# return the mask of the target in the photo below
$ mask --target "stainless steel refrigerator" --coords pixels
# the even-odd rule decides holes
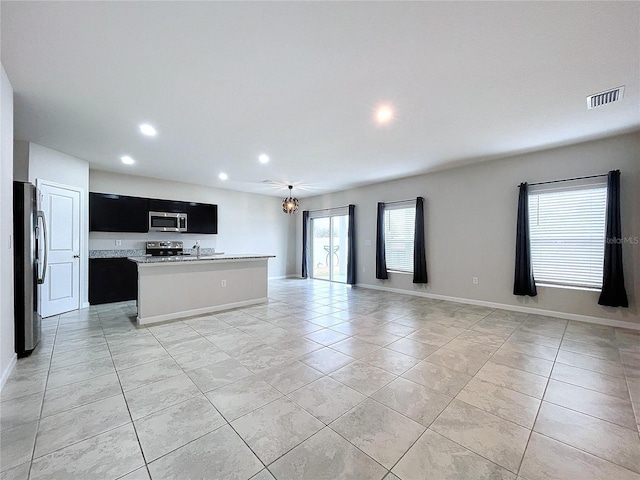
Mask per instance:
[[[29,355],[39,342],[41,334],[41,317],[38,311],[38,285],[43,283],[47,268],[46,249],[46,225],[43,212],[38,210],[38,197],[36,188],[32,183],[14,181],[14,272],[15,282],[14,286],[15,302],[15,348],[19,358]]]

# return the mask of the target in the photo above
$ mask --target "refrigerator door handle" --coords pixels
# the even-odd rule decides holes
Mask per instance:
[[[39,284],[44,284],[45,280],[48,261],[47,258],[47,232],[46,221],[45,216],[43,211],[39,210],[37,213],[37,218],[40,218],[42,221],[43,245],[44,256],[44,260],[42,272],[42,278],[38,277],[37,282]]]

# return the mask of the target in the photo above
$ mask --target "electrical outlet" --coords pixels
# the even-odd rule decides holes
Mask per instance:
[[[115,240],[115,245],[117,246],[121,246],[122,244],[122,240]]]
[[[365,267],[362,267],[362,271],[363,273],[367,270],[366,269]]]
[[[221,287],[226,287],[226,280],[221,280]]]
[[[365,244],[366,246],[370,246],[372,245],[372,241],[370,240],[365,240]]]
[[[479,283],[479,277],[472,277],[472,282],[474,285],[478,285]]]

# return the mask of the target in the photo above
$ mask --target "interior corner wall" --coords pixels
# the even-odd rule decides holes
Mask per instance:
[[[28,143],[28,181],[35,185],[38,180],[42,180],[78,188],[82,190],[81,202],[80,237],[80,272],[81,308],[89,306],[88,297],[88,204],[89,178],[89,166],[87,161],[32,143]]]
[[[203,248],[215,248],[218,252],[237,253],[273,254],[277,258],[269,259],[268,270],[270,277],[283,277],[295,268],[295,264],[289,260],[290,251],[295,250],[295,239],[293,235],[295,220],[282,212],[280,199],[275,197],[241,192],[153,178],[122,174],[91,169],[89,179],[89,191],[94,192],[215,204],[218,205],[218,234],[132,233],[89,232],[89,250],[144,249],[146,240],[183,240],[185,248],[191,248],[197,239]],[[115,240],[119,240],[122,245],[115,247]]]
[[[14,317],[13,230],[13,107],[13,91],[8,77],[3,67],[1,67],[0,79],[0,210],[2,221],[0,225],[0,389],[1,391],[14,366],[17,358],[15,351]]]
[[[14,180],[28,182],[29,180],[29,151],[30,143],[22,140],[14,140],[13,147],[13,174]]]
[[[304,210],[328,208],[352,203],[356,205],[357,283],[377,288],[394,289],[410,293],[455,298],[465,301],[543,310],[587,320],[640,325],[639,307],[640,287],[640,131],[594,141],[504,158],[304,199],[301,206]],[[538,287],[538,297],[517,297],[512,294],[513,287],[518,186],[523,180],[530,183],[606,173],[613,169],[621,169],[621,212],[624,238],[623,251],[625,282],[630,304],[628,309],[604,307],[597,305],[599,292],[546,287]],[[429,282],[426,286],[413,284],[411,275],[390,272],[388,280],[376,280],[375,272],[376,203],[414,198],[418,196],[425,197],[425,215],[427,262]],[[296,270],[299,275],[301,268],[301,219],[298,217],[296,259]],[[472,277],[479,277],[479,285],[472,284]]]

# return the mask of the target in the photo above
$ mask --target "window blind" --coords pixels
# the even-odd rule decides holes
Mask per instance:
[[[349,211],[347,206],[339,207],[322,209],[318,210],[312,210],[308,213],[310,218],[321,218],[326,217],[348,215]]]
[[[387,270],[413,273],[414,230],[415,228],[415,206],[407,207],[408,206],[390,207],[385,206],[385,250]]]
[[[542,188],[532,189],[529,194],[529,214],[531,257],[534,276],[537,285],[544,284],[592,288],[601,288],[602,284],[605,232],[606,184],[601,183],[563,188]]]

